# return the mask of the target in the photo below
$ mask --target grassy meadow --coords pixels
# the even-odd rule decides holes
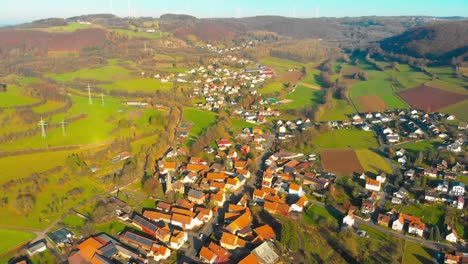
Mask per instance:
[[[216,119],[216,115],[215,113],[193,108],[186,107],[183,111],[183,118],[185,122],[189,122],[193,123],[193,126],[190,132],[190,136],[195,138],[202,134],[204,130],[208,128],[210,126],[215,123]]]
[[[298,85],[294,92],[291,92],[282,98],[280,99],[287,99],[293,101],[282,105],[280,105],[276,108],[281,110],[296,109],[304,107],[313,107],[317,105],[322,102],[323,98],[323,92],[319,90],[310,88],[300,85]]]
[[[0,228],[0,236],[4,238],[0,242],[0,256],[14,249],[18,246],[35,238],[36,236],[34,233],[22,231],[18,231],[9,229],[6,229]]]
[[[369,131],[358,130],[354,129],[340,129],[330,131],[317,135],[313,142],[314,145],[319,148],[352,148],[356,149],[371,148],[378,148],[378,143],[373,133]]]
[[[358,149],[357,151],[356,149],[356,154],[362,167],[366,170],[364,171],[370,172],[376,174],[383,172],[387,174],[392,174],[392,170],[391,166],[387,163],[383,157],[376,153],[375,153],[368,149]]]

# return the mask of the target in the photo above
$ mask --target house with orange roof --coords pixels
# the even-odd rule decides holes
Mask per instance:
[[[135,213],[132,216],[131,221],[132,219],[132,224],[134,225],[146,233],[150,235],[155,237],[164,242],[168,241],[170,236],[170,232],[167,228],[162,228],[154,223],[154,222],[143,216]]]
[[[417,235],[421,237],[423,236],[425,225],[421,220],[420,218],[413,216],[401,213],[400,212],[399,218],[392,223],[392,229],[398,231],[402,231],[405,224],[406,223],[408,223],[408,233]]]
[[[381,183],[380,181],[368,178],[366,180],[365,189],[373,191],[380,191],[381,187]]]
[[[247,207],[235,204],[230,204],[232,203],[228,204],[228,212],[235,213],[241,213],[246,211],[247,209]]]
[[[240,174],[246,178],[250,178],[251,174],[249,170],[247,169],[236,169],[236,173]]]
[[[235,235],[225,232],[223,232],[223,233],[220,240],[220,245],[225,248],[229,250],[233,250],[239,247],[243,248],[246,244],[246,241],[242,239]]]
[[[228,178],[226,184],[226,188],[232,191],[235,191],[239,189],[242,185],[238,178]]]
[[[167,223],[170,223],[171,215],[170,213],[166,213],[157,211],[149,210],[145,209],[143,212],[143,216],[147,218],[156,222],[161,221],[163,221]]]
[[[195,206],[195,204],[183,198],[180,198],[176,200],[176,205],[179,207],[187,209],[193,211]]]
[[[196,212],[189,210],[185,208],[180,208],[174,207],[173,209],[172,207],[171,213],[176,213],[188,216],[192,218],[195,217],[196,213]]]
[[[246,212],[241,215],[236,219],[229,224],[225,229],[234,234],[235,234],[239,231],[244,229],[250,226],[252,222],[253,219],[250,210],[247,210]]]
[[[229,251],[224,248],[213,242],[210,242],[208,248],[215,253],[218,257],[217,262],[220,263],[228,263],[232,255]]]
[[[199,207],[198,206],[195,210],[196,213],[197,211],[197,215],[196,218],[200,220],[198,221],[208,222],[212,219],[213,215],[213,211],[207,208]]]
[[[294,183],[290,183],[289,185],[288,192],[290,195],[295,195],[302,196],[304,194],[303,191],[302,186],[299,185]]]
[[[199,173],[204,173],[208,171],[209,169],[210,168],[206,165],[200,164],[193,164],[191,163],[187,165],[186,170],[189,171]]]
[[[259,244],[267,240],[276,239],[276,234],[273,229],[269,225],[265,224],[265,225],[258,227],[254,229],[253,230],[256,235],[252,242],[254,244]]]
[[[212,191],[224,191],[226,188],[226,183],[222,182],[215,181],[211,181],[209,184],[209,190]]]
[[[197,172],[193,171],[188,171],[182,176],[181,181],[181,182],[186,183],[194,183],[198,180],[199,176]]]
[[[161,244],[154,243],[150,251],[150,254],[148,254],[149,257],[153,257],[155,261],[159,261],[167,259],[171,254],[171,253],[170,249]]]
[[[354,225],[355,221],[355,217],[352,211],[349,211],[347,215],[343,218],[343,225],[345,225],[349,227],[355,226]]]
[[[226,175],[224,172],[208,172],[206,176],[207,180],[212,181],[224,182],[227,176]]]
[[[199,256],[200,258],[203,263],[208,263],[212,264],[217,263],[218,256],[211,250],[208,247],[202,246],[201,251],[200,249]]]
[[[188,240],[188,236],[186,232],[181,231],[177,230],[174,230],[170,238],[168,246],[173,249],[177,250],[181,248],[186,241]]]
[[[247,161],[245,161],[237,160],[236,162],[235,160],[234,167],[236,169],[246,169],[247,165],[248,165]]]
[[[91,261],[89,262],[93,263],[92,259],[95,254],[100,254],[99,248],[103,247],[105,243],[100,242],[100,241],[93,237],[91,237],[80,243],[77,247],[78,250],[79,248],[80,253],[85,259]]]
[[[156,209],[160,211],[169,212],[171,210],[172,204],[161,200],[158,200],[156,203]]]
[[[237,263],[240,264],[260,264],[260,263],[258,259],[254,254],[251,253],[248,255],[239,262]]]
[[[186,230],[190,230],[194,228],[196,226],[193,218],[190,216],[185,215],[177,213],[172,213],[171,218],[171,224],[175,226],[178,226]]]
[[[298,212],[302,212],[305,205],[306,206],[308,203],[308,198],[307,200],[306,196],[301,196],[296,202],[291,205],[291,210],[294,211]]]
[[[263,190],[258,189],[254,189],[253,194],[252,200],[253,199],[255,201],[263,201],[266,194]]]
[[[275,214],[288,215],[291,210],[290,206],[286,204],[277,202],[273,202],[265,201],[264,205],[264,209],[269,212]]]
[[[210,194],[210,200],[213,201],[216,206],[218,206],[222,207],[226,201],[225,194],[223,191],[219,191],[218,193]]]
[[[158,168],[160,173],[163,174],[167,174],[167,173],[172,171],[176,171],[177,167],[177,163],[176,162],[168,161],[160,161],[162,162],[158,162]]]
[[[189,164],[205,165],[209,164],[200,157],[191,157],[189,161]]]

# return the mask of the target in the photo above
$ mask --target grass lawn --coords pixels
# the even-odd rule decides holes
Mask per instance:
[[[154,39],[158,39],[162,37],[164,37],[168,35],[168,33],[159,31],[153,33],[143,32],[136,32],[131,30],[121,29],[115,29],[114,31],[132,38],[141,38]]]
[[[423,247],[421,244],[412,242],[406,241],[405,246],[405,251],[403,257],[402,263],[405,264],[414,264],[419,263],[428,264],[433,263],[432,260],[436,253],[434,250],[427,248]]]
[[[331,213],[325,208],[316,205],[312,205],[308,207],[307,211],[305,211],[304,218],[305,223],[310,224],[317,225],[321,224],[321,221],[327,219],[331,219],[337,223],[338,223],[341,218],[341,216],[336,216]]]
[[[275,68],[275,70],[279,70],[286,71],[291,68],[298,68],[300,69],[303,65],[302,63],[290,60],[277,58],[271,57],[267,57],[269,58],[264,58],[260,60],[260,63]]]
[[[82,29],[84,29],[92,27],[94,25],[84,24],[80,24],[75,22],[71,22],[67,24],[69,25],[63,26],[56,26],[44,28],[35,28],[34,30],[42,31],[47,32],[73,32]]]
[[[438,79],[444,82],[449,86],[453,88],[458,89],[461,91],[465,91],[464,87],[468,84],[465,83],[467,82],[462,79],[458,78],[454,76],[455,72],[453,68],[449,66],[444,66],[440,67],[428,67],[427,69],[428,71],[437,75]]]
[[[418,86],[422,84],[431,80],[429,76],[422,72],[417,71],[411,68],[409,65],[405,64],[400,64],[398,67],[398,71],[394,70],[386,70],[385,73],[389,74],[387,75],[393,76],[397,78],[398,82],[404,86],[404,88],[410,88]]]
[[[380,231],[366,225],[363,224],[359,226],[359,229],[366,231],[371,238],[374,238],[379,239],[384,241],[388,241],[394,239],[394,237]]]
[[[425,150],[435,149],[442,143],[438,141],[434,141],[422,140],[424,141],[420,141],[403,145],[402,148],[412,152],[427,151]]]
[[[231,131],[236,132],[237,132],[245,128],[252,127],[262,127],[259,125],[255,125],[251,123],[247,122],[240,118],[235,117],[237,118],[232,118],[230,119],[231,127],[230,126]]]
[[[415,216],[420,217],[423,222],[428,223],[434,225],[439,225],[439,227],[442,231],[442,225],[444,218],[445,210],[446,206],[442,204],[425,205],[423,204],[412,204],[407,206],[401,205],[399,211],[403,213]]]
[[[33,233],[6,229],[0,229],[0,237],[3,237],[0,242],[0,255],[4,254],[14,249],[19,245],[35,238],[37,236]]]
[[[468,106],[468,100],[465,100],[456,104],[452,105],[440,110],[440,112],[445,113],[453,114],[454,115],[459,119],[466,121],[468,121],[468,110],[467,112]]]
[[[216,121],[216,114],[212,112],[202,110],[194,108],[184,108],[183,113],[183,118],[185,122],[192,122],[193,124],[192,130],[190,132],[191,136],[197,137],[206,129]]]
[[[295,91],[290,93],[281,99],[288,99],[293,101],[276,107],[281,110],[294,109],[305,107],[312,107],[322,102],[323,98],[323,91],[318,90],[299,85],[295,90]]]
[[[329,131],[325,133],[319,134],[313,141],[314,145],[319,148],[356,148],[360,149],[365,148],[378,148],[378,143],[373,133],[369,131],[365,131],[352,129],[341,129]]]
[[[356,150],[356,154],[362,167],[367,171],[376,174],[383,172],[388,174],[392,174],[392,169],[388,163],[387,163],[383,157],[367,149],[358,149],[360,150]]]
[[[33,98],[26,96],[25,97],[22,93],[22,88],[19,87],[14,85],[9,85],[8,83],[7,91],[5,92],[0,92],[0,107],[11,107],[21,105],[26,105],[34,103],[40,101],[37,99]]]
[[[284,86],[282,82],[275,81],[267,84],[260,89],[259,88],[258,93],[263,94],[272,94],[276,92],[280,92],[283,88],[284,90]]]
[[[318,69],[312,68],[310,67],[306,69],[306,75],[303,77],[302,82],[316,86],[320,87],[320,85],[317,81],[317,79],[320,75],[320,70]]]
[[[123,90],[131,92],[139,91],[148,92],[154,92],[157,90],[168,90],[172,88],[173,84],[168,82],[166,83],[160,82],[159,80],[147,78],[141,78],[137,79],[119,80],[110,84],[103,84],[98,86],[108,91],[115,90]]]
[[[76,79],[96,80],[101,81],[106,81],[113,82],[117,80],[127,79],[131,77],[130,76],[131,71],[121,66],[112,63],[112,64],[96,68],[85,68],[72,72],[65,73],[59,74],[51,74],[45,75],[50,78],[56,81],[64,83],[71,82]]]
[[[33,111],[39,114],[57,109],[63,106],[64,104],[63,102],[55,101],[48,100],[46,103],[36,107],[32,108]]]
[[[332,109],[323,113],[319,118],[318,121],[339,121],[348,120],[351,118],[348,116],[356,112],[355,111],[353,107],[345,100],[341,100],[333,99],[335,102],[335,107]]]
[[[76,228],[81,227],[85,224],[85,220],[75,214],[69,214],[71,215],[67,215],[65,219],[61,222],[65,225],[71,228]]]
[[[399,108],[406,108],[408,107],[407,103],[394,94],[394,91],[389,80],[389,76],[385,73],[380,71],[372,70],[367,70],[367,72],[369,79],[368,81],[362,81],[355,83],[350,86],[350,97],[355,103],[357,108],[360,109],[360,105],[356,99],[358,96],[373,95],[379,96],[386,104],[388,108],[392,109]]]
[[[104,232],[113,235],[115,235],[125,229],[126,225],[120,221],[114,220],[110,222],[102,225],[99,225],[95,227],[97,232]]]

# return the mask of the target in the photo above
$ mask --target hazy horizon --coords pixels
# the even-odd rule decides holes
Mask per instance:
[[[400,16],[465,17],[468,13],[468,1],[454,0],[449,1],[433,0],[422,0],[406,1],[402,0],[388,1],[381,1],[363,0],[359,1],[341,0],[313,0],[269,1],[261,0],[257,1],[241,0],[234,1],[220,0],[201,0],[197,1],[181,0],[174,0],[169,3],[165,1],[131,0],[124,1],[114,0],[101,1],[85,0],[77,2],[70,2],[65,5],[59,0],[43,0],[39,6],[35,0],[18,0],[3,3],[0,13],[0,24],[16,24],[54,17],[61,18],[92,14],[113,14],[120,17],[140,17],[145,16],[158,17],[166,13],[185,14],[201,18],[232,17],[236,18],[258,16],[279,16],[303,18],[330,17],[393,16]],[[35,7],[28,9],[24,6]]]

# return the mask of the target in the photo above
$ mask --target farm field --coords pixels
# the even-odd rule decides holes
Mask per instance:
[[[113,82],[117,80],[127,79],[131,77],[131,71],[119,65],[111,64],[100,67],[94,68],[85,68],[72,72],[65,73],[59,74],[51,74],[45,75],[48,77],[58,82],[67,83],[71,82],[77,79],[88,80],[92,80]]]
[[[68,25],[64,26],[57,26],[42,28],[36,28],[32,30],[35,30],[47,32],[73,32],[82,29],[84,29],[92,27],[97,27],[94,25],[86,24],[82,24],[74,22],[69,22]]]
[[[166,32],[158,31],[153,33],[143,32],[136,32],[131,30],[121,29],[115,29],[112,31],[114,31],[123,35],[125,35],[132,38],[141,38],[154,39],[158,39],[166,36],[169,34]]]
[[[193,126],[189,134],[193,137],[197,137],[202,134],[202,132],[206,129],[216,121],[216,114],[212,112],[204,111],[199,109],[193,108],[184,108],[183,113],[183,118],[185,122],[192,122]]]
[[[378,71],[374,70],[366,70],[369,80],[367,81],[362,81],[354,83],[349,87],[350,91],[350,97],[354,102],[359,111],[364,111],[363,108],[358,99],[359,96],[365,96],[372,95],[380,97],[389,109],[405,108],[409,107],[405,102],[395,95],[388,75],[383,72]],[[362,69],[363,65],[360,66]]]
[[[168,90],[172,88],[173,84],[168,82],[164,83],[160,81],[155,79],[145,78],[136,78],[132,79],[124,80],[119,80],[114,82],[110,84],[101,84],[97,86],[108,91],[114,90],[118,90],[135,92],[139,91],[144,92],[154,92],[157,90]]]
[[[417,109],[420,109],[431,112],[432,111],[437,111],[445,107],[455,104],[464,100],[468,99],[468,95],[463,95],[456,93],[450,92],[445,90],[439,89],[424,85],[421,86],[402,91],[398,93],[399,95],[413,107]]]
[[[357,103],[360,107],[360,111],[363,112],[375,112],[382,111],[388,109],[388,107],[384,101],[378,96],[374,95],[362,95],[364,96],[360,96],[356,97],[356,101]]]
[[[101,142],[108,142],[116,137],[137,133],[146,133],[162,128],[150,125],[147,118],[150,112],[140,109],[132,109],[122,105],[119,99],[111,97],[106,97],[104,107],[97,103],[89,105],[87,97],[72,96],[73,106],[64,114],[54,115],[51,119],[46,121],[49,125],[58,124],[63,120],[82,114],[87,114],[84,118],[68,123],[66,127],[66,136],[63,135],[61,127],[51,128],[46,128],[47,137],[43,139],[40,134],[3,144],[0,148],[0,150],[13,150],[29,148],[42,148],[50,146],[57,146],[83,144],[93,144]],[[127,127],[127,122],[133,122],[133,126]],[[138,127],[138,131],[134,130]]]
[[[361,165],[364,169],[366,172],[370,172],[376,174],[383,172],[387,174],[392,174],[392,170],[391,166],[387,163],[383,157],[367,149],[358,149],[360,150],[356,150],[356,154]]]
[[[405,88],[409,88],[421,85],[422,84],[431,80],[431,78],[426,74],[422,72],[414,70],[412,67],[406,64],[399,64],[398,67],[398,71],[396,70],[386,70],[385,73],[396,78],[401,85]]]
[[[405,264],[412,264],[416,263],[427,264],[433,263],[433,261],[432,260],[436,253],[433,249],[426,248],[419,244],[418,243],[406,241],[402,263]]]
[[[418,141],[420,142],[416,142],[403,145],[402,148],[408,151],[416,152],[420,151],[424,151],[438,148],[436,147],[442,143],[438,141]]]
[[[0,256],[6,253],[11,250],[12,250],[19,245],[35,238],[36,236],[35,234],[30,232],[20,231],[13,230],[0,228],[0,235],[3,239],[0,242]]]
[[[282,82],[276,81],[272,81],[274,82],[270,82],[257,91],[259,92],[257,93],[264,94],[274,94],[275,92],[279,92],[283,89],[285,88]]]
[[[447,113],[455,115],[457,118],[463,120],[468,121],[468,110],[467,112],[468,106],[468,100],[463,100],[465,101],[460,102],[444,108],[440,110],[443,113]]]
[[[33,108],[31,109],[35,112],[39,114],[57,109],[63,106],[64,104],[63,102],[55,101],[48,100],[46,103]]]
[[[339,129],[330,131],[320,134],[313,140],[313,144],[318,148],[352,148],[356,149],[367,148],[374,148],[378,147],[378,143],[373,133],[369,131],[358,130],[354,129]]]
[[[291,102],[276,107],[281,110],[294,109],[305,107],[313,107],[321,103],[323,99],[323,92],[319,90],[313,89],[300,85],[298,85],[294,92],[290,93],[281,99],[285,99],[292,100]]]
[[[318,121],[339,121],[348,120],[350,119],[349,115],[351,115],[356,112],[355,111],[353,107],[345,100],[341,100],[333,99],[335,101],[335,105],[333,109],[324,112],[318,119]]]
[[[280,71],[276,74],[288,72],[286,71],[289,69],[293,69],[295,68],[299,70],[303,65],[302,63],[290,60],[276,58],[272,57],[267,57],[269,58],[264,58],[260,60],[260,63],[264,64],[264,65],[273,67],[276,71]]]
[[[320,152],[321,161],[323,169],[327,171],[333,172],[339,175],[352,175],[355,173],[361,173],[365,172],[364,168],[361,165],[355,151],[351,149],[322,149]]]
[[[0,92],[0,107],[2,108],[15,106],[32,104],[37,102],[40,100],[33,98],[29,97],[22,94],[22,90],[23,88],[13,85],[8,85],[7,90],[6,92]]]

